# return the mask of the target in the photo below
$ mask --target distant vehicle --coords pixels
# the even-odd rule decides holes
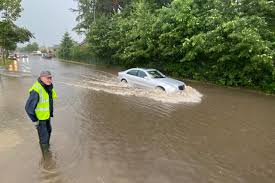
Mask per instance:
[[[52,55],[48,53],[42,53],[42,58],[47,59],[51,59],[52,57]]]
[[[21,58],[28,58],[28,55],[21,55]]]
[[[34,51],[33,50],[32,55],[36,55],[41,56],[42,54],[42,52],[40,51]]]
[[[16,60],[20,57],[16,54],[12,54],[8,56],[8,59],[15,60]]]
[[[167,93],[172,93],[184,90],[186,86],[184,82],[167,77],[159,71],[155,69],[137,68],[133,68],[125,71],[119,72],[118,73],[118,77],[119,81],[129,84],[131,86],[141,88],[154,89],[162,91],[164,91]]]

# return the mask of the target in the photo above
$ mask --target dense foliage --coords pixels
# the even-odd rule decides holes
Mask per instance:
[[[241,86],[260,89],[275,93],[275,78],[274,59],[275,37],[274,30],[275,6],[274,1],[270,0],[187,0],[161,1],[154,0],[124,1],[120,13],[111,8],[106,12],[100,14],[96,14],[92,11],[85,11],[82,6],[84,1],[79,0],[79,9],[81,18],[78,18],[79,22],[78,27],[85,31],[88,50],[96,56],[112,59],[112,63],[122,65],[127,67],[138,66],[156,67],[174,76],[199,80],[205,80],[224,85],[231,86]],[[96,10],[100,13],[100,7]],[[100,0],[96,2],[104,2]]]
[[[129,8],[132,2],[137,2],[134,0],[74,0],[78,2],[78,8],[76,9],[72,9],[72,11],[77,13],[78,17],[75,19],[79,22],[78,23],[74,30],[81,33],[82,32],[86,33],[89,29],[93,22],[99,19],[104,16],[108,16],[109,17],[115,14],[115,13],[119,13],[123,11],[126,12],[131,9],[127,9]],[[148,3],[152,5],[156,8],[160,8],[163,5],[165,5],[171,2],[171,0],[147,0]]]
[[[32,43],[30,43],[25,46],[21,48],[19,48],[19,51],[24,52],[31,52],[39,50],[39,46],[38,43],[34,42]]]
[[[72,51],[73,53],[72,49],[74,46],[74,42],[70,36],[68,32],[66,32],[63,36],[61,43],[58,50],[58,54],[59,58],[67,59],[71,59],[72,57]]]
[[[14,21],[15,20],[20,17],[20,14],[22,10],[21,4],[21,0],[0,0],[0,14],[1,18],[5,19],[9,19]]]

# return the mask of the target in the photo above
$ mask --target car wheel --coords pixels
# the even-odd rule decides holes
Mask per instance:
[[[126,79],[123,79],[121,80],[122,86],[127,87],[128,87],[128,83]]]
[[[154,89],[158,92],[165,92],[165,89],[163,87],[159,86]]]

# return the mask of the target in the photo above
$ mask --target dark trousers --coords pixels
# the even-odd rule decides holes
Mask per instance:
[[[37,128],[39,139],[40,144],[49,144],[52,128],[51,126],[50,119],[46,120],[41,120],[40,119],[39,124]]]

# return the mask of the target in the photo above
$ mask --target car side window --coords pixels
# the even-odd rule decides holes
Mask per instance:
[[[143,78],[147,76],[145,72],[141,71],[138,71],[138,72],[137,76]]]
[[[137,74],[138,70],[131,70],[127,72],[127,74],[135,76],[137,76]]]

